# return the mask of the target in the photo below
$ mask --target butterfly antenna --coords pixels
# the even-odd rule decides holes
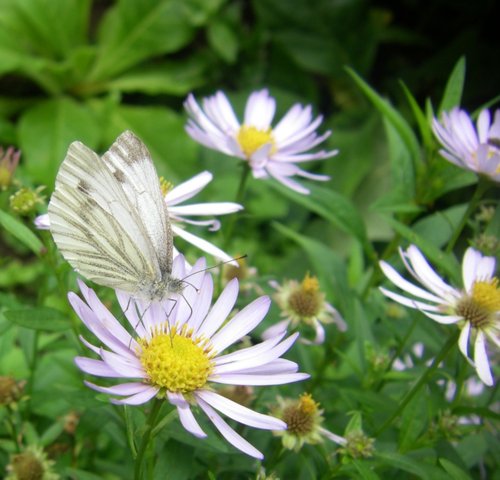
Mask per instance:
[[[187,275],[182,279],[181,280],[189,285],[193,286],[193,289],[194,287],[197,292],[199,290],[195,288],[195,287],[188,282],[184,281],[188,278],[199,273],[207,271],[232,262],[235,261],[242,259],[247,258],[247,254],[236,257],[226,261],[220,262],[216,264],[197,271],[196,272],[192,272],[188,275]]]

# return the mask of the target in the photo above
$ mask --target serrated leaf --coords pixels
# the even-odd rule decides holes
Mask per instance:
[[[91,112],[86,105],[78,103],[69,98],[62,97],[41,102],[23,113],[19,123],[18,132],[21,150],[23,151],[24,167],[35,181],[52,186],[57,171],[66,154],[69,144],[73,141],[78,140],[84,142],[89,148],[96,149],[100,135],[100,128]]]
[[[22,327],[34,330],[60,332],[68,329],[71,327],[70,320],[60,311],[47,307],[39,307],[35,308],[13,309],[4,312],[5,317],[10,321],[15,324]]]
[[[353,70],[349,68],[346,68],[347,72],[353,79],[358,86],[374,105],[388,122],[396,129],[407,148],[414,164],[417,165],[420,161],[420,147],[413,131],[406,121],[396,109],[390,105],[388,101],[384,99],[373,89]]]
[[[0,225],[34,253],[39,256],[45,248],[43,244],[33,232],[20,221],[5,212],[0,210]]]
[[[449,78],[438,110],[438,114],[444,111],[448,111],[457,106],[460,106],[465,78],[466,65],[465,58],[461,57],[456,64]]]

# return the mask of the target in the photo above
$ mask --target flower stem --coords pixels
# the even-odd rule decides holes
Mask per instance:
[[[407,393],[399,403],[398,407],[394,413],[390,416],[376,432],[375,436],[377,436],[390,426],[395,419],[399,416],[406,406],[418,392],[427,380],[435,371],[457,341],[460,332],[456,332],[450,336],[448,340],[434,359],[430,367],[426,369],[412,389]]]
[[[468,205],[460,221],[452,235],[450,239],[446,248],[446,253],[450,253],[453,249],[459,237],[466,225],[468,220],[477,207],[478,204],[484,194],[488,189],[490,185],[489,181],[485,177],[479,176],[478,182],[476,188]]]
[[[236,195],[235,202],[241,204],[243,201],[245,196],[246,190],[247,181],[250,173],[250,168],[247,162],[242,163],[242,171],[238,188]],[[223,249],[226,250],[230,243],[237,218],[237,215],[232,215],[227,228],[226,232],[224,236],[224,244]]]
[[[151,434],[155,426],[157,417],[163,402],[157,398],[155,398],[152,405],[151,410],[147,418],[145,427],[146,427],[145,431],[142,437],[141,443],[137,452],[137,455],[135,459],[134,478],[135,480],[139,480],[143,477],[141,476],[143,460],[151,439]]]

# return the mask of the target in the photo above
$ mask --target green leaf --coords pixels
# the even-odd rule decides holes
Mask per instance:
[[[421,466],[419,461],[414,460],[407,456],[401,455],[397,453],[385,452],[377,452],[375,455],[378,460],[382,460],[384,464],[391,466],[410,473],[415,475],[420,478],[426,480],[429,478],[427,475],[426,469]]]
[[[360,476],[361,479],[366,480],[378,480],[380,477],[372,470],[370,468],[367,463],[362,461],[363,460],[358,460],[354,459],[352,462]]]
[[[78,140],[84,143],[90,148],[95,149],[99,140],[100,130],[93,115],[86,106],[68,98],[63,97],[41,102],[24,112],[20,120],[18,133],[26,169],[36,182],[52,185],[56,173],[66,154],[69,144],[73,141]]]
[[[448,111],[457,106],[460,106],[465,78],[466,64],[465,58],[461,57],[456,64],[449,78],[438,110],[438,114],[444,111]]]
[[[39,255],[43,252],[45,248],[43,244],[33,232],[21,222],[17,219],[11,216],[5,212],[0,210],[0,223],[5,230],[6,230],[37,255]]]
[[[164,94],[180,95],[183,96],[197,87],[205,83],[207,65],[206,56],[191,56],[186,60],[171,62],[165,62],[160,65],[151,65],[138,69],[134,69],[108,82],[104,85],[107,90],[116,90],[124,92],[143,92],[151,95]]]
[[[439,462],[444,469],[449,473],[453,480],[471,480],[470,476],[460,468],[453,463],[448,460],[444,458],[439,458]]]
[[[207,32],[207,37],[211,46],[218,55],[224,60],[229,63],[234,63],[236,60],[238,52],[238,37],[235,31],[225,22],[219,20],[215,20],[208,25]]]
[[[426,409],[427,407],[428,397],[427,393],[420,391],[405,408],[401,417],[401,424],[399,438],[399,446],[398,450],[403,453],[414,449],[418,438],[423,431],[427,424]]]
[[[29,308],[8,310],[4,312],[5,317],[10,321],[19,326],[34,330],[59,332],[69,329],[71,326],[70,322],[66,315],[59,311],[48,307],[38,307],[36,308]]]
[[[368,240],[363,220],[353,203],[345,196],[335,191],[323,188],[312,182],[306,184],[310,191],[310,195],[303,195],[295,192],[275,182],[270,184],[274,188],[287,197],[299,204],[316,213],[328,221],[336,227],[354,236],[363,246],[366,252],[374,259],[376,255],[372,246]]]
[[[374,90],[355,72],[351,69],[347,67],[346,69],[348,73],[353,79],[358,86],[379,111],[382,115],[396,130],[405,144],[414,163],[416,166],[420,161],[420,148],[418,142],[412,129],[397,110],[393,107]]]
[[[182,0],[143,0],[139,2],[135,0],[119,0],[107,13],[99,28],[99,50],[95,65],[89,76],[89,81],[98,82],[110,78],[149,58],[177,51],[187,44],[193,36],[194,30],[189,14]]]

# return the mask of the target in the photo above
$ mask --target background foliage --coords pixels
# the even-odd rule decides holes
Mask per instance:
[[[184,131],[183,99],[192,90],[200,97],[223,88],[240,114],[250,91],[267,86],[278,101],[278,118],[295,102],[312,103],[325,117],[324,127],[334,130],[327,147],[340,149],[341,154],[315,168],[333,176],[330,183],[310,186],[311,196],[301,196],[269,182],[252,182],[228,253],[247,253],[249,263],[259,268],[259,285],[269,293],[268,279],[302,278],[308,270],[318,276],[328,299],[339,309],[350,328],[344,334],[329,326],[326,345],[319,347],[296,346],[291,354],[312,377],[308,383],[279,389],[281,395],[293,396],[309,390],[322,405],[329,430],[342,434],[353,417],[376,442],[372,459],[343,459],[333,456],[334,445],[305,446],[299,453],[280,455],[280,441],[268,434],[247,430],[244,435],[266,453],[265,467],[282,478],[429,478],[436,479],[497,478],[499,443],[494,434],[496,387],[477,397],[457,396],[451,404],[443,398],[443,387],[432,382],[408,405],[397,425],[376,437],[376,433],[416,377],[440,348],[443,330],[415,312],[399,311],[391,318],[377,286],[382,280],[374,264],[381,255],[396,264],[396,247],[414,242],[455,285],[460,285],[459,264],[465,246],[481,233],[498,234],[500,208],[490,223],[473,222],[454,252],[442,253],[470,198],[476,177],[440,159],[428,122],[430,115],[460,104],[472,111],[497,96],[500,76],[494,0],[476,3],[439,0],[423,8],[415,1],[255,0],[251,2],[227,0],[0,0],[0,145],[20,148],[23,157],[15,179],[27,187],[45,186],[49,197],[56,173],[70,142],[77,138],[98,152],[106,149],[123,130],[131,129],[148,145],[160,173],[176,184],[207,168],[216,178],[201,196],[210,201],[234,200],[240,173],[238,162],[197,146]],[[138,409],[120,410],[85,388],[72,359],[81,348],[75,333],[81,328],[66,302],[66,291],[75,289],[75,276],[58,257],[48,234],[34,231],[32,217],[22,218],[8,210],[8,192],[0,192],[0,288],[0,374],[27,381],[25,403],[20,407],[24,442],[40,444],[56,459],[58,471],[68,479],[128,478],[131,463],[122,417],[130,414],[139,426],[144,414]],[[155,478],[207,478],[250,478],[256,472],[256,462],[237,453],[214,434],[203,442],[170,425],[158,438],[159,463],[155,467]],[[391,370],[392,361],[418,341],[425,344],[424,358],[412,358],[415,367],[401,373]],[[438,375],[443,380],[468,378],[474,373],[457,354]],[[449,414],[461,417],[474,414],[482,417],[482,428],[474,424],[447,426],[439,422]],[[14,448],[5,428],[0,431],[0,472]],[[273,402],[278,390],[267,389],[258,400],[262,412]],[[79,426],[73,433],[67,429],[68,413],[77,412]],[[179,241],[178,248],[193,260],[199,253]],[[274,306],[265,327],[277,321],[280,312]],[[226,241],[223,230],[209,239],[220,245]],[[0,408],[0,421],[10,412]]]

